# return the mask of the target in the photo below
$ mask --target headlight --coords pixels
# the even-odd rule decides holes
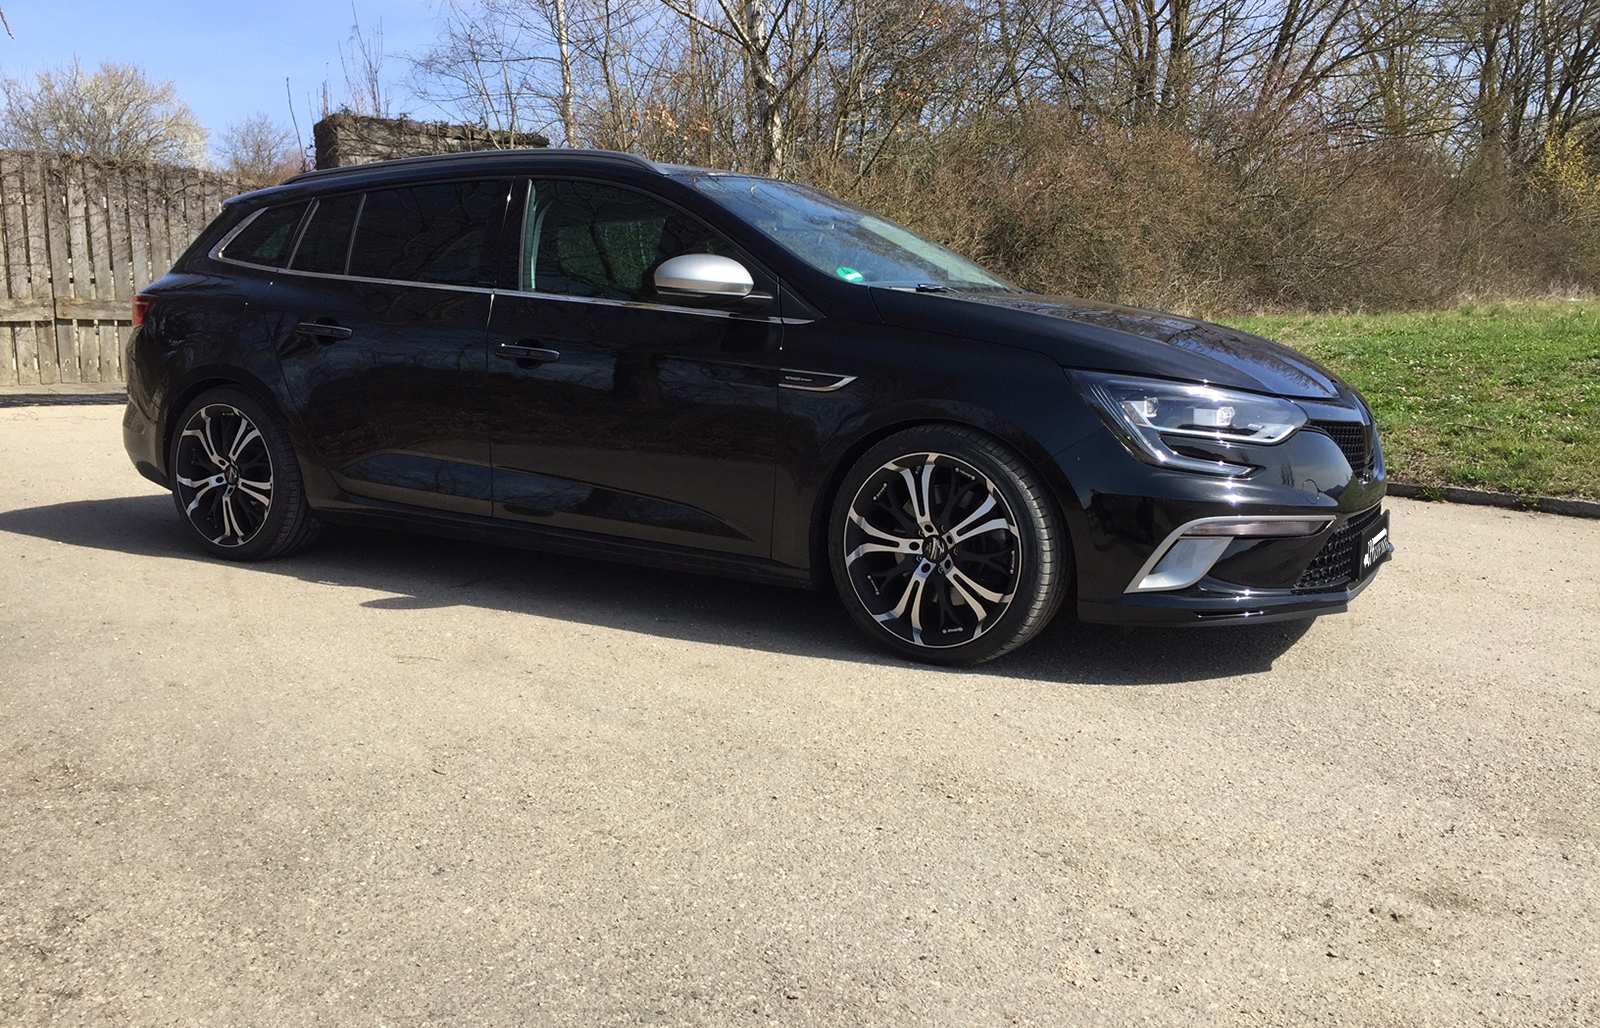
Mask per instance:
[[[1224,446],[1232,444],[1273,445],[1286,439],[1307,422],[1306,413],[1294,402],[1275,397],[1201,385],[1120,375],[1068,370],[1068,377],[1135,454],[1155,465],[1232,476],[1250,472],[1251,466],[1179,453],[1186,440]]]

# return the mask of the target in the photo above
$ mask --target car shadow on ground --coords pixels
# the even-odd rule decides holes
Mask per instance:
[[[873,664],[908,666],[870,644],[830,594],[388,531],[334,528],[313,547],[292,557],[251,566],[265,574],[291,575],[313,584],[356,588],[390,595],[351,602],[375,609],[410,610],[463,606],[495,609],[670,638]],[[1309,620],[1205,630],[1123,628],[1082,624],[1063,615],[1020,652],[967,671],[1007,678],[1090,685],[1149,685],[1224,678],[1264,672],[1308,630]],[[0,531],[72,545],[176,560],[211,561],[189,541],[167,494],[151,494],[55,504],[0,512]]]

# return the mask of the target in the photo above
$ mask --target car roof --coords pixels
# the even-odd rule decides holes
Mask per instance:
[[[228,205],[344,187],[359,187],[387,181],[425,177],[427,173],[484,172],[526,173],[531,166],[546,162],[573,165],[605,166],[670,177],[687,172],[706,172],[711,170],[660,164],[638,155],[606,150],[565,148],[534,148],[477,151],[412,157],[303,172],[278,185],[241,194],[224,201]]]

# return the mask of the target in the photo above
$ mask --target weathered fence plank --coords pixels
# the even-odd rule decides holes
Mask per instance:
[[[120,305],[116,304],[116,290],[111,260],[112,238],[107,177],[104,166],[96,162],[85,164],[90,261],[93,271],[93,296],[98,301],[111,304],[118,314],[108,318],[97,318],[93,329],[101,382],[120,380],[114,323],[120,312]]]
[[[0,384],[119,381],[125,378],[123,358],[131,332],[132,295],[166,273],[176,257],[219,211],[221,200],[239,190],[232,181],[199,170],[143,165],[129,165],[26,151],[0,151]]]
[[[95,295],[93,269],[88,219],[89,208],[88,179],[90,165],[86,162],[74,162],[66,167],[66,190],[69,224],[68,242],[72,268],[72,296],[93,299]],[[71,325],[78,354],[80,381],[97,384],[100,380],[98,339],[91,326],[80,326],[75,320]]]
[[[171,266],[173,257],[171,245],[171,229],[170,218],[172,205],[175,199],[171,188],[171,169],[153,169],[154,173],[146,180],[150,196],[148,208],[152,267],[151,268],[152,280],[160,278]]]
[[[70,201],[68,197],[68,175],[64,164],[56,164],[43,169],[45,225],[52,284],[70,297],[72,286],[72,269],[70,243]],[[69,383],[81,382],[74,327],[70,321],[56,320],[54,328],[59,381]]]
[[[135,292],[143,289],[154,281],[152,270],[149,219],[150,200],[149,196],[148,177],[141,169],[124,168],[124,186],[127,198],[127,218],[129,227],[132,283]]]
[[[50,310],[49,281],[46,269],[39,266],[38,255],[43,253],[42,237],[30,216],[30,208],[37,203],[34,186],[37,162],[31,155],[0,154],[0,213],[5,227],[6,245],[4,254],[5,274],[0,277],[0,288],[6,292],[7,304],[16,308],[15,315],[0,317],[0,321],[9,322],[8,330],[15,367],[15,379],[18,384],[33,385],[40,381],[40,338],[54,313]]]
[[[128,197],[124,170],[114,165],[104,166],[107,202],[106,211],[110,245],[108,257],[112,278],[109,296],[114,297],[123,311],[104,331],[109,333],[115,357],[116,376],[119,381],[127,377],[123,361],[131,331],[130,325],[120,320],[131,313],[131,298],[133,294],[133,275],[130,266],[131,247],[128,212]]]
[[[22,205],[20,177],[10,161],[0,154],[0,261],[4,262],[6,273],[0,280],[0,322],[21,322],[28,319],[7,317],[4,310],[14,303],[13,298],[28,295],[27,268],[19,263],[25,260],[28,251]],[[15,324],[0,328],[0,385],[18,384],[24,373],[21,354],[23,334],[32,330],[30,326]]]
[[[36,155],[26,154],[21,157],[24,204],[24,220],[29,248],[27,264],[29,268],[31,296],[44,298],[52,304],[51,319],[32,324],[37,383],[54,384],[60,380],[59,360],[53,323],[53,300],[52,269],[49,257],[47,222],[48,206],[44,183],[43,163]]]

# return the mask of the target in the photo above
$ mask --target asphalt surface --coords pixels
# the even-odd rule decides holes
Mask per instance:
[[[120,449],[120,410],[109,405],[0,408],[0,1025],[193,1025],[1579,1025],[1600,1023],[1600,521],[1393,500],[1396,557],[1350,613],[1307,623],[1202,631],[1125,631],[1060,621],[1022,652],[971,673],[930,670],[879,654],[826,596],[401,535],[336,533],[301,557],[242,567],[204,560],[185,542],[169,499],[136,476]]]

